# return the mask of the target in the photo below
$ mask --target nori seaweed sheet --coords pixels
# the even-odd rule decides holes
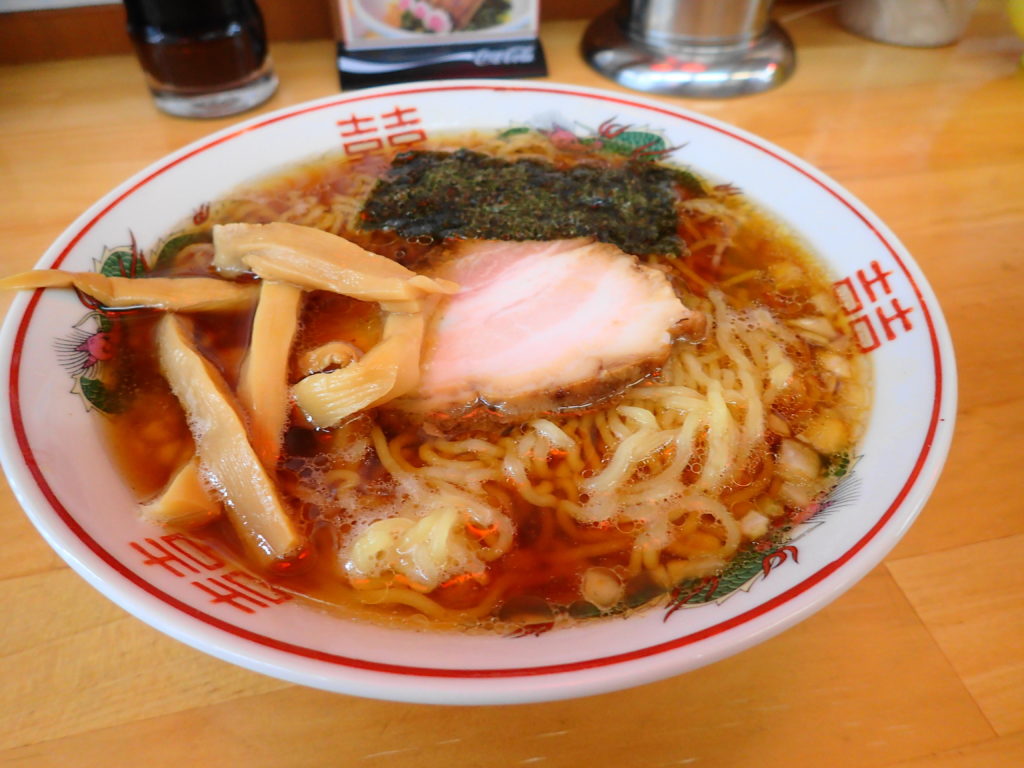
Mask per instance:
[[[616,245],[628,253],[678,255],[683,243],[677,232],[676,201],[703,191],[694,187],[694,177],[687,172],[639,160],[615,168],[581,164],[563,169],[536,159],[509,161],[464,149],[453,152],[413,151],[398,154],[384,177],[378,182],[362,209],[360,227],[371,230],[390,230],[407,239],[439,241],[448,238],[519,240],[546,240],[586,236]]]

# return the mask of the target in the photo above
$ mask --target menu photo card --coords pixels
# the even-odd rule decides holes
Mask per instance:
[[[538,36],[539,0],[335,0],[340,30],[337,60],[342,89],[347,90],[415,80],[452,78],[544,76],[548,72]]]

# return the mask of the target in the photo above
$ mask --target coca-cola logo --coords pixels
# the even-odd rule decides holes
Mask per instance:
[[[503,66],[519,64],[528,64],[534,62],[534,45],[516,45],[502,48],[480,48],[475,52],[474,63],[476,67],[495,66]]]

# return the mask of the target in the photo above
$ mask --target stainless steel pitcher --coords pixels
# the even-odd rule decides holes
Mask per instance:
[[[768,18],[773,0],[622,0],[616,8],[595,20],[585,33],[582,44],[584,56],[592,67],[625,87],[646,92],[693,97],[722,98],[764,91],[781,84],[795,68],[795,52],[791,41],[782,28]]]

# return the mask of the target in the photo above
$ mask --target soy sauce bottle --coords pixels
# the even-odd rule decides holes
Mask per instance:
[[[128,30],[156,105],[169,114],[186,117],[218,117],[243,111],[259,105],[274,93],[278,82],[269,57],[263,19],[255,0],[124,0]]]

